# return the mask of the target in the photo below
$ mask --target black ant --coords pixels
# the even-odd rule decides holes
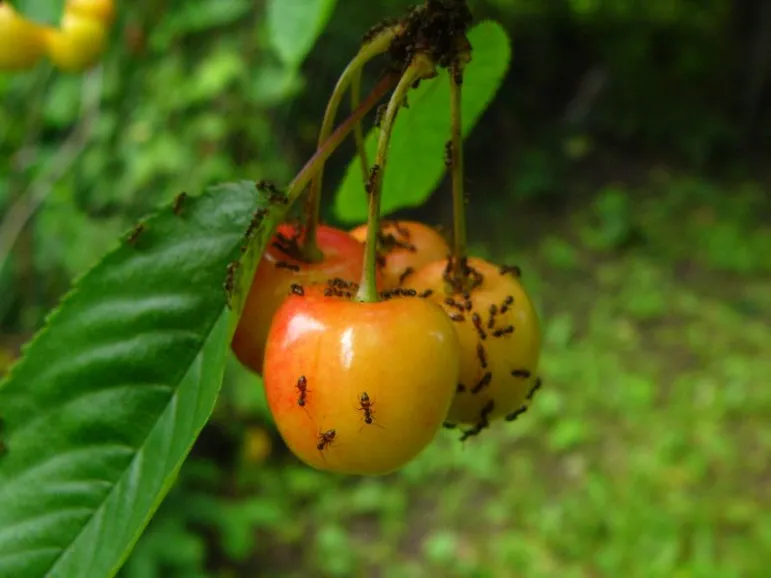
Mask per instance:
[[[172,208],[174,214],[178,216],[182,213],[183,205],[189,195],[185,192],[180,192],[176,197],[173,203]]]
[[[444,164],[447,169],[452,169],[453,165],[453,145],[452,141],[446,141],[444,149]]]
[[[527,395],[527,400],[532,400],[535,395],[540,388],[542,387],[542,380],[539,376],[536,380],[533,386]]]
[[[495,317],[497,313],[497,307],[495,304],[491,304],[489,310],[489,318],[487,326],[488,329],[491,330],[494,328],[495,322]]]
[[[380,171],[380,166],[376,164],[371,168],[370,173],[365,184],[365,191],[370,195],[374,189],[378,175]]]
[[[515,329],[512,325],[502,328],[496,329],[493,333],[493,337],[499,338],[509,334],[513,333]]]
[[[502,265],[499,270],[500,275],[505,275],[509,274],[516,278],[521,278],[521,267],[514,265]]]
[[[465,318],[462,314],[458,313],[454,313],[450,314],[450,319],[455,322],[464,322]]]
[[[510,306],[514,302],[514,298],[511,296],[507,296],[504,301],[501,307],[500,308],[500,312],[501,314],[505,314],[508,310]]]
[[[318,436],[318,441],[317,448],[319,451],[323,451],[333,443],[336,437],[336,429],[331,429],[324,432],[320,432]]]
[[[403,285],[407,278],[415,272],[415,269],[412,267],[408,267],[400,274],[399,279],[399,285]]]
[[[481,366],[485,370],[488,366],[488,362],[486,352],[484,345],[480,342],[477,346],[477,356]]]
[[[529,370],[525,369],[516,369],[511,372],[511,375],[514,377],[526,379],[531,377],[531,373]]]
[[[274,264],[277,269],[286,269],[293,272],[299,272],[300,268],[299,265],[283,261],[279,261]]]
[[[483,389],[488,386],[489,386],[492,380],[492,373],[488,371],[483,376],[475,386],[472,390],[472,393],[475,394],[479,393]]]
[[[433,293],[433,291],[432,289],[428,289],[418,295],[418,297],[422,298],[426,298],[430,297]]]
[[[302,286],[298,284],[294,283],[290,285],[291,292],[292,294],[300,296],[304,296],[304,290]]]
[[[523,414],[527,411],[527,406],[524,405],[519,408],[513,412],[505,416],[505,421],[509,422],[514,421]]]
[[[472,314],[472,321],[481,339],[484,340],[488,337],[482,325],[481,317],[476,312]]]
[[[373,410],[374,402],[371,401],[369,396],[366,392],[362,392],[359,397],[359,407],[356,409],[364,413],[364,424],[370,425],[374,424],[374,412]]]
[[[133,230],[130,234],[127,239],[127,243],[130,245],[135,245],[136,242],[140,235],[144,232],[146,228],[144,224],[140,223]]]
[[[307,379],[304,375],[299,378],[297,382],[296,387],[299,392],[299,396],[297,404],[298,406],[303,407],[306,405],[307,398],[307,394],[310,390],[307,389]]]
[[[457,309],[462,312],[466,311],[462,304],[457,303],[453,298],[449,297],[447,297],[444,302],[445,304],[449,306]]]
[[[235,288],[235,277],[236,273],[240,266],[240,262],[235,261],[228,264],[227,269],[227,275],[224,284],[224,289],[226,293],[228,307],[231,307],[232,303],[232,295]]]

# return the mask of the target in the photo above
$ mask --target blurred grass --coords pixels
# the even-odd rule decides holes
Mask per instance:
[[[521,211],[515,221],[545,223],[540,235],[513,233],[510,219],[482,223],[484,210],[477,212],[477,251],[502,261],[521,263],[544,317],[545,343],[542,368],[545,384],[530,411],[518,422],[497,424],[483,435],[461,445],[457,432],[441,432],[434,445],[403,471],[383,478],[345,478],[313,471],[297,463],[277,444],[269,461],[235,468],[228,482],[215,481],[209,490],[229,497],[216,498],[202,491],[199,512],[228,559],[214,576],[305,576],[406,578],[432,576],[455,578],[513,577],[744,578],[765,576],[771,563],[770,419],[771,415],[771,285],[767,253],[752,240],[768,234],[760,201],[754,211],[745,211],[747,199],[702,185],[699,196],[690,194],[674,207],[632,188],[622,194],[627,208],[608,218],[605,188],[570,216],[543,218]],[[225,398],[248,413],[267,415],[257,380],[236,369]],[[738,268],[693,239],[707,238],[711,228],[740,227],[736,249],[754,266]],[[672,199],[680,195],[676,190],[694,182],[676,178],[666,187]],[[631,232],[638,240],[654,236],[657,243],[627,242]],[[595,243],[611,228],[613,242]],[[713,218],[688,220],[707,210]]]

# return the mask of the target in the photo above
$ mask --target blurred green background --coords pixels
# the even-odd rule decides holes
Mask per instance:
[[[376,479],[347,478],[316,472],[297,463],[276,435],[258,380],[232,363],[217,412],[122,573],[125,578],[358,577],[552,577],[739,578],[768,576],[771,560],[771,196],[771,3],[761,0],[479,0],[471,3],[477,18],[496,18],[511,32],[515,59],[505,85],[467,143],[471,236],[475,253],[521,265],[544,321],[543,390],[523,420],[496,426],[462,445],[454,432],[441,432],[433,446],[400,473]],[[297,67],[281,60],[267,34],[265,3],[245,0],[141,0],[117,3],[119,16],[103,66],[85,75],[65,75],[45,68],[0,78],[0,374],[66,290],[136,219],[177,194],[229,179],[267,177],[285,183],[312,153],[327,97],[363,33],[383,16],[400,14],[409,4],[400,0],[340,0],[310,57]],[[450,221],[449,186],[444,182],[426,206],[403,214],[446,226]],[[331,161],[327,181],[331,193],[354,150],[350,143]]]

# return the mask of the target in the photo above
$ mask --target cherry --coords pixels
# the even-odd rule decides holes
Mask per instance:
[[[232,342],[232,350],[241,363],[257,373],[261,373],[266,342],[273,315],[290,291],[293,284],[303,285],[338,278],[348,281],[358,280],[362,274],[364,247],[345,231],[326,226],[319,226],[317,230],[317,243],[324,257],[320,262],[308,263],[301,260],[297,242],[302,231],[292,224],[284,224],[279,227],[276,235],[264,254],[255,274],[253,283]]]
[[[29,21],[20,15],[8,3],[0,2],[0,71],[19,70],[29,69],[36,65],[45,52],[45,45],[43,28]]]
[[[81,12],[65,10],[59,29],[50,28],[46,30],[46,42],[48,57],[55,66],[62,70],[73,72],[78,72],[89,68],[96,64],[107,46],[107,23],[102,21],[85,16]]]
[[[420,222],[410,221],[386,221],[381,224],[381,232],[379,236],[380,270],[383,276],[384,289],[390,289],[409,284],[409,276],[425,265],[433,261],[445,258],[450,252],[450,248],[444,238],[433,228]],[[358,227],[351,231],[351,235],[362,242],[366,241],[367,224]]]
[[[108,24],[112,22],[115,16],[115,8],[113,0],[67,0],[65,7],[65,12],[78,15],[82,17]]]
[[[465,293],[452,288],[449,279],[449,264],[446,259],[432,263],[418,271],[410,280],[410,286],[419,291],[430,289],[434,292],[431,297],[444,308],[455,327],[461,344],[461,367],[456,396],[447,417],[447,422],[472,424],[484,427],[490,420],[511,415],[521,409],[536,386],[541,343],[540,325],[534,306],[519,280],[519,270],[515,267],[500,267],[479,258],[469,258],[469,280],[473,288]]]
[[[382,301],[363,303],[344,296],[353,288],[338,282],[323,286],[305,287],[303,296],[294,294],[286,299],[275,315],[266,347],[264,377],[267,400],[279,432],[291,450],[304,462],[319,469],[357,475],[381,475],[394,471],[412,459],[430,443],[444,420],[453,398],[459,370],[459,344],[453,324],[439,307],[428,299],[413,297],[397,297]]]

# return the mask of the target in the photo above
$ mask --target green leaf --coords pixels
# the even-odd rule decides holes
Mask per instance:
[[[114,576],[176,477],[179,468],[212,411],[219,391],[229,341],[260,255],[276,224],[285,216],[286,206],[271,206],[251,182],[215,186],[199,197],[186,199],[177,213],[167,206],[149,219],[133,243],[123,242],[78,282],[0,388],[0,412],[6,425],[3,436],[9,450],[0,460],[0,575],[17,578]],[[223,285],[228,264],[238,257],[244,234],[256,209],[266,211],[246,254],[232,316],[227,314]]]
[[[14,9],[28,19],[42,24],[55,25],[59,23],[64,12],[65,0],[11,0],[10,3]]]
[[[312,48],[316,40],[324,29],[335,7],[336,0],[269,0],[267,7],[267,19],[269,38],[274,49],[281,60],[288,67],[297,67],[302,63]]]
[[[382,212],[386,214],[402,208],[422,205],[437,186],[446,170],[443,161],[444,147],[450,135],[450,100],[449,81],[445,70],[436,79],[425,81],[408,95],[409,107],[399,112],[392,137],[383,185]],[[504,29],[495,22],[485,21],[474,27],[468,35],[473,48],[473,57],[465,72],[462,96],[463,135],[468,135],[498,91],[508,68],[511,56],[510,42]],[[367,219],[367,201],[359,160],[355,157],[350,163],[335,198],[335,214],[344,221],[351,222]],[[374,158],[379,130],[373,128],[367,135],[366,146],[370,160]]]

